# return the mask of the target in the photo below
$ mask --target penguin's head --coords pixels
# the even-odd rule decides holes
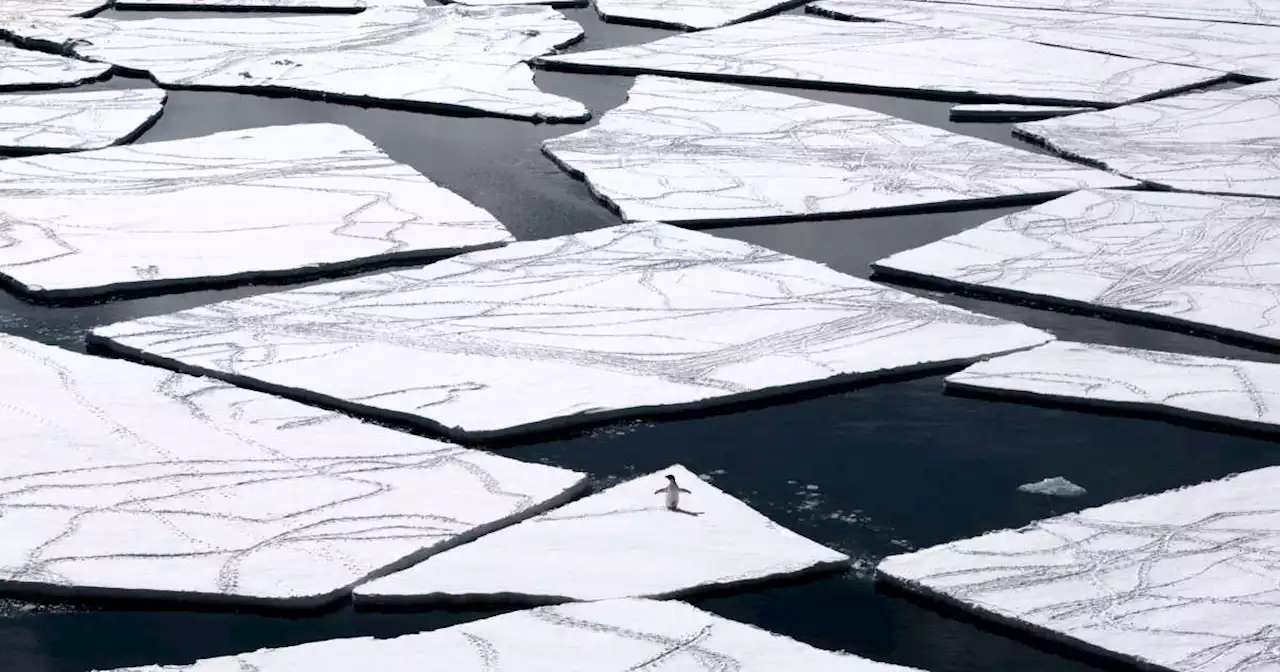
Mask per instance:
[[[669,474],[665,476],[669,481],[674,483],[676,478],[672,475]]]

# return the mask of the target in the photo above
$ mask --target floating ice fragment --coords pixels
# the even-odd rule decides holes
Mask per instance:
[[[111,69],[111,65],[85,62],[56,55],[37,52],[6,45],[0,45],[0,90],[76,85],[102,77]]]
[[[958,5],[955,11],[984,10],[986,6],[999,6],[1022,9],[1035,9],[1084,12],[1130,16],[1163,17],[1179,19],[1197,19],[1212,22],[1272,24],[1280,25],[1280,0],[1223,0],[1212,2],[1200,0],[929,0],[951,5]]]
[[[97,149],[126,142],[139,135],[160,116],[166,96],[163,91],[156,89],[126,89],[82,92],[0,95],[0,150],[59,151]]]
[[[1063,477],[1051,477],[1034,482],[1018,485],[1017,490],[1025,493],[1061,497],[1074,497],[1083,495],[1087,493],[1085,489]]]

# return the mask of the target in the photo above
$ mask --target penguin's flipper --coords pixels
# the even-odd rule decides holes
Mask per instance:
[[[661,488],[659,489],[654,491],[654,494],[658,494],[662,493],[666,491],[666,488]]]
[[[688,490],[683,488],[680,488],[679,491],[686,494],[691,494],[691,491]]]

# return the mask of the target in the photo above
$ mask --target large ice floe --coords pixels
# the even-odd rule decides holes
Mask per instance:
[[[1271,467],[1153,496],[1131,499],[886,559],[878,567],[879,578],[976,613],[1094,653],[1110,656],[1148,669],[1181,672],[1269,672],[1276,669],[1280,637],[1276,616],[1280,611],[1280,505],[1280,467]]]
[[[650,25],[691,29],[704,29],[717,27],[737,22],[799,4],[798,0],[596,0],[595,7],[598,13],[606,19]]]
[[[343,125],[309,124],[222,132],[204,137],[0,161],[0,207],[7,244],[0,248],[0,276],[27,298],[58,300],[85,299],[123,291],[158,291],[265,278],[306,276],[406,258],[427,258],[504,244],[513,238],[493,216],[406,166],[395,162],[368,140]]]
[[[1179,190],[1280,197],[1280,163],[1275,160],[1277,131],[1280,126],[1280,82],[1275,81],[1179,96],[1101,111],[1025,123],[1015,127],[1015,134],[1031,139],[1065,155],[1097,164],[1127,176]]]
[[[946,378],[946,389],[976,392],[998,397],[1053,401],[1065,404],[1124,410],[1260,431],[1280,431],[1280,364],[1190,355],[1158,351],[1072,342],[1053,342],[1035,349],[981,362]]]
[[[1245,23],[1280,25],[1280,0],[1223,0],[1216,2],[1205,2],[1201,0],[937,0],[944,3],[964,6],[955,8],[962,11],[972,8],[982,11],[987,6],[1000,6],[1013,8],[1069,11],[1132,16],[1163,17],[1179,19],[1195,19],[1214,22]]]
[[[640,671],[695,672],[714,670],[718,672],[911,672],[912,668],[879,663],[847,653],[825,651],[749,625],[725,619],[680,602],[624,599],[559,605],[519,611],[446,628],[385,639],[368,637],[330,640],[198,661],[192,664],[136,667],[114,672],[343,672],[375,666],[381,672],[548,672],[636,672]]]
[[[637,78],[625,104],[606,113],[596,127],[546,141],[542,149],[568,171],[587,180],[594,192],[629,221],[655,220],[688,223],[741,219],[763,220],[981,203],[1063,193],[1083,188],[1132,186],[1138,183],[1100,170],[923,125],[867,110],[730,85],[645,75]]]
[[[64,151],[97,149],[129,141],[139,135],[160,116],[167,95],[159,89],[124,89],[81,92],[0,95],[0,149],[31,151]]]
[[[1020,40],[886,22],[845,22],[811,16],[783,15],[701,32],[676,35],[645,44],[540,57],[535,62],[546,67],[627,74],[646,73],[688,75],[699,78],[829,88],[903,92],[1028,103],[1115,105],[1220,80],[1221,72],[1049,46]]]
[[[514,244],[502,249],[472,253],[426,266],[226,302],[97,328],[89,338],[127,356],[224,377],[235,382],[362,413],[418,424],[459,438],[480,439],[774,396],[789,391],[961,363],[1041,344],[1053,336],[1026,326],[958,309],[837,272],[825,266],[738,241],[661,224],[639,223]]]
[[[893,22],[978,33],[1077,49],[1100,52],[1266,78],[1280,77],[1280,55],[1275,47],[1280,41],[1280,26],[1271,26],[1067,11],[1041,10],[1013,7],[976,6],[912,0],[823,0],[807,7],[808,11],[830,17]]]
[[[1181,193],[1101,190],[1078,192],[920,247],[893,255],[872,264],[877,273],[1090,309],[1097,312],[1198,329],[1271,345],[1280,345],[1280,269],[1274,261],[1280,253],[1280,200]]]
[[[7,90],[25,88],[40,88],[60,86],[72,86],[103,77],[111,68],[110,64],[91,63],[51,54],[37,52],[6,45],[0,45],[0,90]]]
[[[502,7],[428,6],[424,5],[380,6],[355,14],[209,18],[159,18],[131,21],[100,19],[27,19],[17,16],[0,17],[0,29],[22,43],[147,73],[165,87],[216,89],[314,96],[332,102],[395,105],[432,110],[478,111],[502,116],[551,120],[585,120],[590,114],[580,102],[538,91],[525,61],[582,37],[581,27],[553,9],[542,7]]]
[[[434,557],[403,571],[379,578],[354,590],[356,604],[387,604],[486,601],[552,603],[570,600],[586,601],[626,597],[678,597],[717,587],[729,587],[836,568],[847,569],[849,558],[774,523],[744,503],[706,483],[680,465],[636,478]],[[667,475],[688,492],[681,494],[677,510],[666,509],[661,491],[668,485]]]
[[[334,413],[207,379],[121,361],[83,355],[10,336],[0,338],[0,518],[0,590],[66,597],[160,598],[193,602],[313,607],[348,594],[351,585],[381,571],[389,571],[570,498],[585,482],[580,473],[504,458],[386,429]]]

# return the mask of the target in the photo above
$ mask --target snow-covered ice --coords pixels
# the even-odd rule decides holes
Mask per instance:
[[[155,10],[178,9],[207,10],[300,11],[358,12],[371,5],[388,4],[377,0],[370,2],[366,0],[114,0],[113,7],[117,9]],[[397,0],[396,5],[425,4],[425,0]]]
[[[195,138],[0,161],[0,207],[7,244],[0,248],[0,274],[26,296],[41,299],[82,299],[114,292],[166,290],[215,281],[224,282],[329,272],[400,258],[426,258],[504,244],[513,239],[504,226],[485,211],[387,156],[368,140],[343,125],[307,124],[231,131]]]
[[[992,98],[1005,102],[1094,105],[1115,105],[1217,81],[1224,76],[1220,72],[1062,48],[1006,38],[885,22],[856,23],[801,15],[782,15],[700,32],[676,35],[644,44],[539,57],[535,62],[548,67],[615,73],[685,74],[699,78],[897,92],[926,92],[958,98]]]
[[[1280,467],[1270,467],[1183,489],[1119,502],[886,559],[877,568],[881,579],[1042,636],[1154,670],[1180,672],[1272,672],[1277,669],[1280,562]]]
[[[356,604],[376,604],[448,601],[498,600],[537,603],[601,600],[624,597],[672,597],[690,595],[702,590],[847,567],[848,557],[777,525],[741,501],[713,487],[679,464],[623,483],[433,557],[417,565],[359,586],[354,593]],[[665,475],[673,475],[679,486],[691,492],[681,495],[678,511],[667,510],[660,490],[666,486]]]
[[[95,13],[112,4],[112,0],[0,0],[0,15],[19,15],[25,17],[50,18],[87,16]]]
[[[97,149],[128,141],[139,134],[161,115],[166,94],[159,89],[124,89],[82,92],[0,95],[0,148],[9,150],[58,151]]]
[[[1113,109],[1025,123],[1014,127],[1015,134],[1033,139],[1062,154],[1094,162],[1122,174],[1178,190],[1280,197],[1280,162],[1275,161],[1277,129],[1280,125],[1280,82],[1270,81],[1241,87],[1177,96]]]
[[[1220,358],[1084,343],[1054,342],[1038,348],[978,363],[945,378],[946,388],[981,392],[1002,397],[1039,399],[1179,417],[1216,424],[1267,431],[1280,430],[1280,364]]]
[[[1203,0],[936,0],[948,4],[960,5],[957,10],[982,9],[986,6],[1001,6],[1013,8],[1071,11],[1132,16],[1161,17],[1180,19],[1195,19],[1214,22],[1245,23],[1280,25],[1280,0],[1221,0],[1207,3]]]
[[[584,483],[583,475],[549,466],[530,464],[417,437],[211,379],[193,377],[127,362],[84,355],[5,335],[0,340],[0,528],[0,589],[30,591],[56,596],[159,597],[197,602],[254,603],[286,607],[313,607],[346,594],[353,583],[547,508],[572,496]]]
[[[40,87],[63,86],[71,86],[100,78],[110,70],[111,66],[106,64],[92,63],[0,44],[0,90]]]
[[[160,85],[177,88],[206,88],[319,96],[328,101],[398,105],[418,108],[484,112],[508,117],[584,121],[590,114],[582,103],[537,90],[527,60],[581,38],[582,28],[551,8],[511,6],[485,7],[422,5],[383,5],[355,14],[316,14],[210,18],[157,18],[141,20],[76,19],[27,20],[21,17],[3,17],[0,30],[36,47],[68,49],[76,56],[149,73]]]
[[[823,0],[807,7],[808,11],[829,17],[893,22],[992,35],[1070,48],[1114,54],[1265,78],[1280,77],[1280,27],[1205,21],[1007,7],[977,6],[910,0]]]
[[[1092,111],[1097,108],[1073,106],[1055,106],[1004,104],[964,104],[951,107],[949,116],[952,121],[1000,122],[1035,120]]]
[[[545,141],[543,150],[571,173],[585,177],[594,192],[616,208],[626,221],[702,222],[719,220],[787,218],[993,201],[1035,194],[1059,194],[1083,188],[1131,186],[1138,183],[1100,170],[923,125],[868,110],[724,84],[645,75],[637,78],[626,103],[606,113],[596,127]]]
[[[1087,493],[1086,489],[1063,477],[1050,477],[1038,481],[1023,484],[1017,487],[1018,491],[1031,494],[1060,497],[1072,497],[1081,496]]]
[[[837,272],[826,266],[734,240],[655,223],[639,223],[514,244],[502,249],[472,253],[426,266],[226,302],[97,328],[89,338],[125,355],[194,370],[364,414],[389,416],[461,438],[478,439],[769,397],[791,391],[964,362],[1042,344],[1053,336],[1026,326],[958,309]]]
[[[860,379],[893,371],[964,361],[1036,345],[1052,338],[1042,331],[946,306],[836,272],[827,267],[744,243],[659,224],[641,223],[516,244],[503,251],[474,253],[428,266],[239,300],[100,328],[92,338],[129,355],[198,370],[368,413],[386,413],[462,437],[475,438],[765,397],[788,390]]]
[[[376,669],[382,672],[617,672],[656,671],[669,672],[728,671],[737,672],[913,672],[910,668],[876,662],[847,653],[820,650],[780,635],[719,617],[681,602],[625,599],[585,603],[573,603],[519,611],[442,629],[386,639],[368,637],[330,640],[198,661],[191,664],[126,668],[114,672],[348,672],[359,669]]]
[[[1280,200],[1152,191],[1102,190],[1077,192],[1021,212],[1006,216],[921,247],[895,254],[871,265],[878,273],[928,280],[944,286],[974,287],[1000,294],[1088,308],[1094,311],[1200,329],[1273,345],[1280,344],[1280,268],[1273,262],[1280,253]]]
[[[796,0],[596,0],[595,6],[600,15],[604,18],[650,25],[694,29],[704,29],[717,27],[744,20],[797,4]]]

